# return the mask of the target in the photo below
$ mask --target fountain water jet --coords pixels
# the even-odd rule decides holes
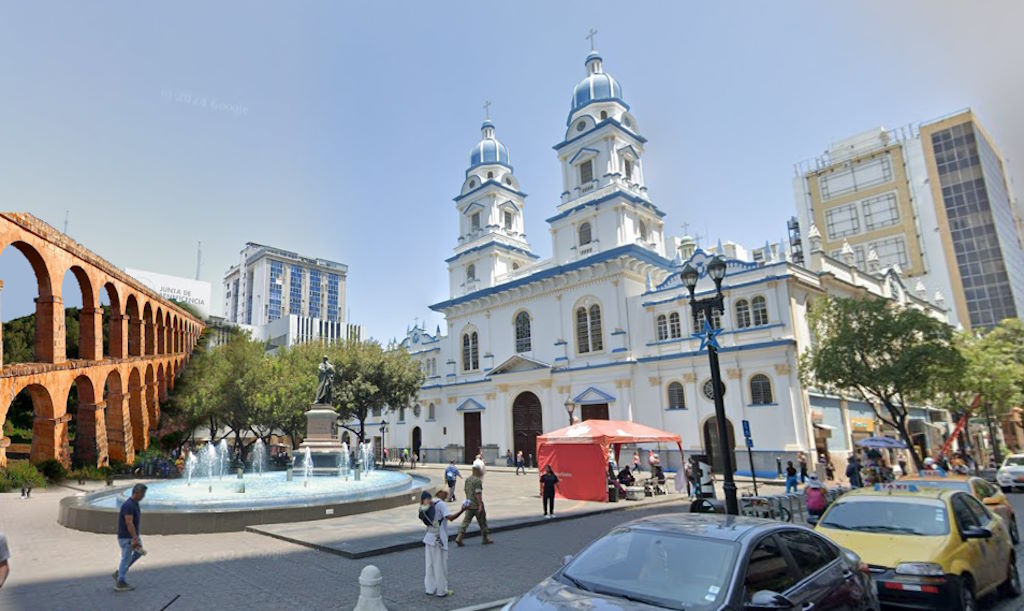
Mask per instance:
[[[251,471],[262,477],[264,472],[267,470],[268,461],[266,447],[262,439],[257,439],[253,447],[252,452]]]

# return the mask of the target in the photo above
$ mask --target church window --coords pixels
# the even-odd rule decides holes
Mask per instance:
[[[434,420],[435,418],[435,406],[433,403],[429,403],[431,404],[428,404],[427,415],[427,419],[430,420]]]
[[[671,382],[668,387],[668,409],[686,409],[683,385],[678,382]]]
[[[506,185],[512,185],[512,179],[509,177],[505,177],[504,181]]]
[[[513,229],[513,225],[514,217],[512,212],[506,211],[504,213],[504,225],[506,230],[510,231]]]
[[[711,327],[715,329],[721,328],[721,313],[717,308],[713,310],[713,315],[711,321]],[[705,321],[705,315],[703,310],[699,310],[697,313],[696,322],[696,329],[699,331],[703,329]]]
[[[474,180],[470,180],[469,184],[469,188],[474,188],[476,185],[476,181]]]
[[[469,264],[466,269],[466,278],[467,282],[472,281],[476,279],[475,272],[475,264]]]
[[[768,405],[773,403],[771,383],[768,377],[763,374],[756,374],[751,378],[750,383],[751,401],[753,405]]]
[[[585,121],[579,121],[576,126],[577,131],[580,132],[584,131],[586,125]]]
[[[487,174],[487,178],[489,179],[493,179],[494,177],[494,173],[491,171],[490,170]]]
[[[471,227],[474,231],[480,229],[480,212],[474,212],[471,217]]]
[[[749,304],[747,300],[743,299],[736,302],[735,307],[736,328],[748,328],[751,324],[751,320]]]
[[[658,341],[663,341],[668,339],[668,330],[667,317],[663,314],[657,316],[656,323],[656,332]]]
[[[673,339],[677,339],[681,338],[681,331],[680,318],[678,312],[672,312],[669,316],[669,323],[670,337]]]
[[[648,241],[648,232],[646,224],[642,220],[638,222],[638,230],[641,241]]]
[[[603,351],[603,338],[600,306],[596,304],[578,307],[576,311],[577,351],[581,354]]]
[[[600,113],[600,118],[603,120],[607,119],[608,117],[607,111],[602,110]]]
[[[518,263],[513,263],[512,266],[512,270],[514,271],[519,269],[520,267]]]
[[[626,118],[623,118],[623,125],[627,127],[631,127],[632,125],[631,121],[628,117],[624,117]]]
[[[593,160],[588,159],[579,166],[580,181],[581,185],[591,182],[593,179]]]
[[[532,350],[531,333],[531,320],[529,314],[524,311],[517,314],[514,320],[516,352],[528,352]]]
[[[582,246],[589,244],[592,240],[591,230],[591,226],[589,222],[584,222],[579,226],[578,231],[579,245]]]
[[[752,299],[752,311],[753,325],[755,326],[768,325],[768,315],[765,297],[759,296]]]
[[[399,422],[404,422],[406,419],[406,409],[403,405],[403,407],[400,407],[399,412],[399,419],[398,417]]]
[[[632,180],[633,172],[633,162],[629,159],[624,159],[624,172],[626,180]]]
[[[479,369],[479,358],[478,335],[476,331],[464,333],[462,337],[462,366],[463,371],[473,371]]]

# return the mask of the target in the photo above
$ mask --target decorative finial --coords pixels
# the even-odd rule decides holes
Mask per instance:
[[[589,39],[591,47],[591,52],[595,52],[595,37],[598,32],[595,28],[590,28],[588,34],[585,38]]]
[[[483,104],[483,108],[485,112],[485,120],[489,120],[489,107],[491,106],[491,102],[489,100],[485,100]]]

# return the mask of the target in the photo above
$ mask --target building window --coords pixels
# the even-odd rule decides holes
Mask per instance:
[[[638,230],[639,236],[641,240],[646,242],[649,238],[648,231],[647,227],[644,221],[640,220],[638,223]]]
[[[512,266],[512,270],[514,271],[519,269],[520,267],[518,263],[513,263]]]
[[[886,153],[885,155],[849,165],[840,170],[819,175],[819,184],[822,200],[829,199],[891,181],[893,177],[890,155]]]
[[[504,226],[507,231],[511,231],[513,228],[513,222],[514,218],[513,213],[509,211],[504,211]]]
[[[578,132],[582,132],[586,127],[586,123],[583,121],[579,121],[576,126],[576,128]]]
[[[431,402],[429,405],[428,403],[427,419],[430,420],[434,420],[435,418],[435,405]]]
[[[607,111],[602,110],[600,113],[600,116],[601,120],[604,120],[608,118],[608,116]]]
[[[488,179],[493,179],[494,177],[493,171],[488,171],[487,176]]]
[[[662,341],[668,339],[668,332],[667,317],[663,314],[657,316],[656,321],[656,332],[658,341]]]
[[[762,374],[756,374],[751,378],[750,383],[751,400],[753,405],[768,405],[773,403],[771,383],[768,377]]]
[[[580,184],[585,185],[593,180],[593,160],[588,159],[579,165]]]
[[[524,311],[516,315],[514,323],[516,352],[522,353],[531,351],[531,320],[529,314]]]
[[[581,354],[603,351],[603,340],[601,322],[601,311],[599,305],[594,304],[589,306],[579,306],[576,311],[577,352]]]
[[[473,371],[479,369],[478,333],[475,331],[463,333],[462,340],[463,345],[462,356],[463,371]]]
[[[309,272],[309,316],[315,318],[321,318],[321,272],[312,268]]]
[[[470,180],[468,185],[471,189],[476,187],[476,181],[474,180]]]
[[[738,300],[735,305],[736,328],[748,328],[751,324],[751,320],[749,304],[747,300]]]
[[[291,265],[289,276],[289,314],[301,315],[302,301],[302,268],[297,265]]]
[[[404,406],[399,408],[398,421],[403,423],[406,419],[406,409]]]
[[[274,321],[280,319],[282,314],[282,305],[283,283],[284,267],[282,262],[274,260],[270,260],[270,281],[268,301],[268,321]]]
[[[579,225],[578,230],[579,245],[583,246],[591,243],[592,239],[592,235],[591,226],[589,222],[585,222]]]
[[[683,385],[678,382],[671,382],[668,387],[668,409],[686,409]]]
[[[475,264],[469,264],[466,269],[466,281],[469,282],[476,280],[475,269]]]
[[[670,337],[673,339],[677,339],[681,338],[681,331],[680,316],[676,311],[669,314],[669,323]]]
[[[895,236],[870,243],[870,247],[875,249],[877,255],[878,255],[880,266],[885,267],[897,264],[901,266],[902,271],[906,272],[909,267],[909,261],[906,244],[903,236]]]
[[[711,321],[712,328],[717,329],[721,329],[721,313],[716,307],[713,311],[713,315]],[[696,318],[696,328],[698,332],[703,329],[705,321],[704,310],[698,310]]]
[[[340,279],[337,274],[331,273],[327,275],[327,320],[334,322],[340,322],[339,309],[339,287]]]
[[[861,202],[865,228],[868,231],[882,228],[898,224],[900,217],[896,193],[892,192],[878,196],[865,199]]]
[[[853,203],[845,205],[839,206],[826,210],[826,227],[828,236],[830,240],[834,240],[843,237],[856,234],[860,232],[860,225],[858,213],[858,207],[856,203]]]
[[[765,297],[761,296],[753,297],[751,309],[754,326],[768,325],[768,314]]]
[[[633,174],[633,162],[629,159],[624,159],[624,172],[626,180],[632,180]]]
[[[476,212],[471,215],[471,230],[480,230],[480,212]]]

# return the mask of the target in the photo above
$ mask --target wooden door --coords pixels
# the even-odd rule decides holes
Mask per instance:
[[[465,463],[471,464],[480,450],[482,441],[481,424],[481,416],[480,412],[469,412],[464,414],[464,433]]]
[[[537,450],[536,438],[543,433],[541,401],[533,392],[523,392],[515,398],[513,405],[513,451],[514,455],[522,451],[527,465],[531,464],[531,456],[535,457]]]
[[[581,420],[597,419],[608,420],[609,418],[609,405],[605,403],[581,406]]]

